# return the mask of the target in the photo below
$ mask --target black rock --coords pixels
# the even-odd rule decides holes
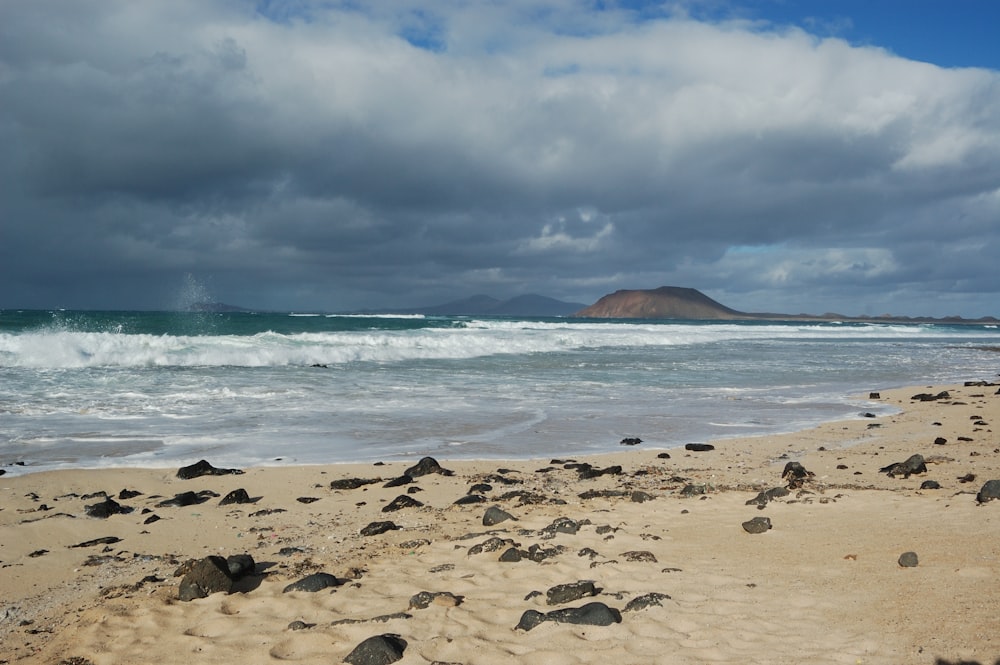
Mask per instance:
[[[192,491],[176,494],[173,498],[162,501],[156,504],[157,507],[183,507],[202,503],[207,500],[208,496],[205,492],[196,493]]]
[[[542,533],[548,535],[554,535],[558,533],[562,533],[571,535],[575,535],[580,529],[581,523],[566,517],[559,517],[550,524],[541,530]]]
[[[636,611],[653,606],[662,606],[662,600],[672,599],[670,595],[656,592],[651,592],[635,598],[628,602],[622,612],[629,612]]]
[[[391,512],[400,510],[404,508],[413,507],[420,507],[424,505],[423,503],[407,495],[399,495],[391,502],[382,508],[382,512]]]
[[[772,525],[770,519],[766,517],[757,517],[741,524],[743,528],[747,533],[754,534],[758,534],[763,533],[771,529]]]
[[[228,562],[220,556],[211,555],[199,561],[185,574],[179,586],[179,600],[188,601],[206,597],[213,593],[220,592],[231,593],[233,582]]]
[[[900,567],[916,567],[918,564],[918,555],[914,552],[911,551],[902,553],[897,561]]]
[[[689,443],[685,445],[685,450],[696,452],[704,452],[711,451],[715,449],[714,445],[710,444],[696,443]]]
[[[99,545],[107,545],[116,543],[121,541],[121,538],[113,536],[107,536],[82,542],[68,547],[73,548],[84,548]]]
[[[404,474],[413,478],[435,473],[447,476],[453,475],[452,471],[445,469],[432,457],[424,457],[415,465],[411,467],[404,472]]]
[[[525,558],[527,553],[515,547],[510,547],[502,553],[498,559],[499,562],[509,563],[513,562],[514,563],[519,562]]]
[[[880,469],[880,473],[885,473],[890,477],[895,477],[901,475],[906,478],[913,474],[921,474],[927,471],[924,458],[919,454],[914,454],[904,462],[894,463]]]
[[[394,530],[399,530],[402,528],[390,521],[376,521],[369,524],[360,530],[360,536],[373,536],[382,534]]]
[[[593,581],[584,580],[571,583],[557,585],[548,589],[546,593],[546,603],[549,605],[558,605],[577,600],[586,597],[591,597],[596,595],[600,592],[595,586]]]
[[[648,551],[629,551],[621,553],[621,555],[626,561],[633,562],[647,562],[656,563],[657,561],[655,555]]]
[[[545,621],[585,625],[607,626],[612,624],[621,622],[621,614],[619,610],[610,607],[600,602],[592,602],[578,608],[568,608],[551,611],[545,614],[530,609],[524,613],[515,629],[528,631]]]
[[[510,520],[517,520],[514,516],[500,508],[496,506],[492,506],[485,511],[482,521],[483,526],[492,526]]]
[[[235,581],[254,573],[256,569],[256,565],[254,560],[251,555],[244,553],[245,554],[232,555],[226,558],[226,561],[231,578]]]
[[[84,509],[86,514],[91,517],[102,519],[106,519],[112,515],[117,514],[125,514],[131,512],[133,509],[124,507],[111,498],[108,498],[104,501],[94,504],[86,505]]]
[[[118,499],[125,500],[131,499],[141,495],[143,493],[136,490],[122,489],[118,495]]]
[[[977,496],[977,502],[982,504],[994,499],[1000,499],[1000,480],[994,479],[986,482],[978,493]]]
[[[637,445],[642,443],[641,438],[635,437],[627,437],[620,440],[620,445],[632,446]]]
[[[940,484],[936,481],[932,480],[925,480],[920,486],[920,490],[933,490],[941,488]]]
[[[155,514],[152,514],[144,520],[143,523],[145,525],[151,524],[155,522],[160,520],[161,518]]]
[[[330,484],[330,490],[353,490],[361,487],[379,482],[379,479],[346,478],[332,481]]]
[[[947,439],[943,437],[936,437],[934,441],[935,446],[936,445],[946,445],[947,443]]]
[[[482,543],[473,546],[469,548],[468,553],[470,556],[487,552],[493,552],[518,545],[511,539],[502,539],[498,537],[491,537]]]
[[[759,492],[756,497],[745,502],[745,505],[757,505],[758,509],[762,509],[772,500],[789,495],[790,494],[789,490],[783,487],[776,487],[765,491]]]
[[[657,456],[658,459],[671,459],[671,457],[669,453],[659,453]]]
[[[619,465],[610,466],[602,469],[593,467],[587,463],[579,466],[577,470],[579,479],[591,479],[607,475],[621,475],[622,471],[622,467]]]
[[[493,491],[493,486],[487,483],[479,483],[472,486],[468,489],[469,494],[484,494]]]
[[[299,580],[288,585],[283,589],[283,593],[287,593],[297,591],[309,592],[314,593],[327,588],[339,586],[341,583],[334,575],[322,572],[318,572],[309,575]]]
[[[213,467],[210,463],[205,460],[201,460],[191,465],[180,468],[176,474],[178,478],[185,479],[191,479],[203,476],[210,475],[214,476],[221,475],[236,475],[243,474],[243,470],[233,469],[226,469]]]
[[[422,591],[411,597],[409,601],[408,609],[425,609],[432,604],[438,604],[444,606],[459,606],[465,598],[448,592],[432,592]]]
[[[407,646],[407,642],[397,635],[393,634],[384,634],[368,638],[359,644],[344,658],[344,662],[354,665],[388,665],[401,659]]]
[[[707,486],[702,484],[687,484],[680,492],[680,496],[684,497],[688,497],[700,495],[705,495],[707,492]]]
[[[936,394],[921,393],[912,396],[910,400],[919,401],[933,401],[950,398],[950,394],[946,391],[943,391]]]
[[[254,503],[253,501],[245,489],[240,488],[231,491],[220,501],[219,505],[244,504]]]
[[[787,463],[784,468],[781,476],[783,480],[792,479],[803,479],[814,476],[814,474],[805,469],[801,463],[793,461]]]
[[[410,476],[405,474],[387,482],[382,486],[385,488],[391,488],[413,483],[414,479]]]
[[[637,490],[630,493],[630,501],[636,503],[642,503],[650,501],[655,499],[655,496],[643,491]]]
[[[469,505],[483,503],[487,502],[488,500],[485,496],[474,494],[469,494],[457,499],[454,503],[454,505]]]

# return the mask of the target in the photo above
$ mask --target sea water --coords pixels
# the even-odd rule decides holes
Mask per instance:
[[[889,413],[891,407],[867,399],[868,392],[896,387],[997,379],[1000,333],[995,326],[804,322],[720,322],[325,315],[308,313],[97,312],[0,310],[0,468],[14,474],[45,469],[122,466],[171,467],[205,458],[221,466],[277,465],[421,458],[548,458],[616,451],[624,437],[641,437],[643,447],[665,449],[728,437],[795,431],[821,422]]]

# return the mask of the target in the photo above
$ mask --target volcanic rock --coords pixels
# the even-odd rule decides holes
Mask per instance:
[[[184,576],[179,586],[178,596],[181,601],[188,601],[200,598],[204,598],[216,592],[230,593],[233,586],[233,578],[230,572],[230,567],[226,560],[219,556],[211,555],[196,562],[192,568]]]
[[[544,614],[534,610],[529,610],[524,613],[515,629],[529,631],[544,621],[551,621],[559,623],[605,626],[621,622],[621,614],[619,610],[612,608],[601,602],[592,602],[578,608],[569,608],[554,610]]]
[[[586,580],[570,583],[557,585],[548,589],[546,593],[546,603],[549,605],[557,605],[574,601],[584,597],[589,597],[597,595],[599,591],[595,586],[593,581]]]
[[[283,593],[298,591],[314,593],[327,588],[339,586],[341,583],[335,576],[324,572],[319,572],[308,575],[299,580],[288,585],[283,589]]]
[[[424,457],[415,465],[411,467],[404,472],[407,476],[414,478],[434,473],[449,476],[453,475],[452,471],[445,469],[432,457]]]
[[[772,528],[770,519],[766,517],[757,517],[743,523],[742,524],[743,529],[748,533],[753,534],[758,534],[763,533]]]
[[[344,658],[344,662],[354,665],[388,665],[401,659],[407,646],[407,642],[397,635],[393,634],[384,634],[368,638],[359,644]]]
[[[916,567],[918,564],[918,558],[917,553],[910,551],[902,553],[897,561],[900,567]]]
[[[514,516],[500,508],[496,506],[492,506],[485,511],[482,521],[483,526],[493,526],[508,520],[517,520]]]
[[[977,496],[977,502],[982,504],[994,499],[1000,499],[1000,480],[994,479],[986,482],[978,493]]]
[[[210,475],[214,476],[221,475],[237,475],[245,473],[241,470],[235,469],[226,469],[213,467],[210,463],[205,460],[201,460],[191,465],[180,468],[176,474],[178,478],[185,479],[191,479],[203,476]]]
[[[379,535],[389,531],[402,529],[400,527],[391,521],[377,521],[369,523],[369,524],[360,530],[360,535],[365,537]]]
[[[240,488],[231,491],[220,501],[219,505],[246,504],[253,503],[253,501],[245,489]]]
[[[353,490],[361,487],[379,482],[380,479],[345,478],[344,478],[332,481],[330,484],[330,490]]]
[[[656,592],[651,592],[637,597],[628,602],[622,612],[629,612],[636,611],[653,606],[662,606],[662,600],[672,599],[670,595]]]
[[[704,452],[711,451],[715,449],[714,445],[710,444],[696,443],[689,443],[685,445],[685,450],[696,452]]]
[[[91,517],[102,519],[106,519],[112,515],[117,514],[125,514],[131,512],[132,508],[127,508],[122,506],[113,499],[108,498],[103,501],[95,504],[86,505],[84,509],[86,514]]]
[[[901,475],[905,478],[909,478],[909,475],[925,473],[927,470],[924,458],[919,454],[914,454],[905,461],[891,464],[878,470],[881,473],[885,473],[890,477],[895,477]]]
[[[425,504],[407,495],[399,495],[391,502],[382,508],[382,512],[391,512],[410,507],[421,507]]]

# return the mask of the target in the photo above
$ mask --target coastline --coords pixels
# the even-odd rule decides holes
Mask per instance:
[[[44,471],[0,479],[0,588],[5,589],[0,621],[0,663],[208,663],[339,662],[367,637],[397,633],[407,644],[400,663],[594,663],[611,656],[621,662],[653,662],[669,653],[671,663],[731,662],[874,663],[994,662],[1000,655],[1000,545],[988,535],[1000,532],[1000,501],[977,505],[976,494],[987,480],[1000,479],[1000,397],[995,386],[923,386],[883,391],[880,401],[901,410],[888,416],[830,423],[792,434],[718,440],[711,451],[647,450],[641,444],[603,455],[573,458],[605,473],[581,480],[578,469],[544,460],[437,461],[454,475],[427,474],[402,487],[383,488],[414,462],[247,468],[243,474],[178,479],[174,469],[115,469]],[[231,592],[180,602],[174,571],[190,558],[251,554],[256,569]],[[529,630],[515,628],[525,613],[578,607],[596,601],[620,612],[621,621],[603,627],[547,621]],[[781,473],[788,462],[798,462],[813,475],[761,508],[745,503],[769,488],[788,486]],[[601,592],[555,606],[546,605],[546,589],[590,579]],[[312,572],[330,572],[340,584],[318,592],[283,592],[285,586]],[[493,536],[514,541],[514,549],[536,554],[515,562],[497,561],[502,551],[469,553]],[[923,454],[928,471],[905,478],[887,476],[878,469]],[[133,511],[100,519],[86,516],[85,507],[102,501],[100,490]],[[219,495],[186,507],[158,507],[177,493],[207,491]],[[488,507],[496,505],[517,519],[486,527],[481,520]],[[220,498],[242,487],[254,503],[219,506]],[[757,516],[771,519],[771,530],[751,535],[741,525]],[[355,489],[330,489],[332,480],[382,479]],[[367,525],[388,520],[400,528],[375,535],[359,535]],[[397,496],[409,496],[424,505],[382,512]],[[486,502],[454,505],[478,482]],[[423,608],[409,602],[419,592],[445,593]],[[563,517],[576,523],[575,534],[549,528]],[[898,558],[910,550],[920,557],[916,567],[900,566]],[[909,397],[945,390],[951,397],[922,402]],[[648,606],[626,610],[630,601],[660,593]],[[925,480],[938,481],[940,489],[919,489]],[[104,537],[108,543],[74,547]],[[118,500],[123,489],[141,493]],[[312,627],[289,629],[296,620]]]

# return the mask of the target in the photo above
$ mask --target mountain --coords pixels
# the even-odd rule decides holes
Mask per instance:
[[[743,313],[725,306],[692,288],[664,286],[656,289],[640,290],[620,290],[601,298],[594,304],[577,311],[573,316],[593,318],[626,318],[728,320],[754,318],[755,315]]]
[[[453,315],[462,316],[499,316],[522,317],[557,317],[570,316],[586,306],[582,303],[566,302],[535,294],[526,294],[503,300],[486,295],[477,295],[467,298],[438,305],[407,309],[396,313],[407,313],[443,316]]]

